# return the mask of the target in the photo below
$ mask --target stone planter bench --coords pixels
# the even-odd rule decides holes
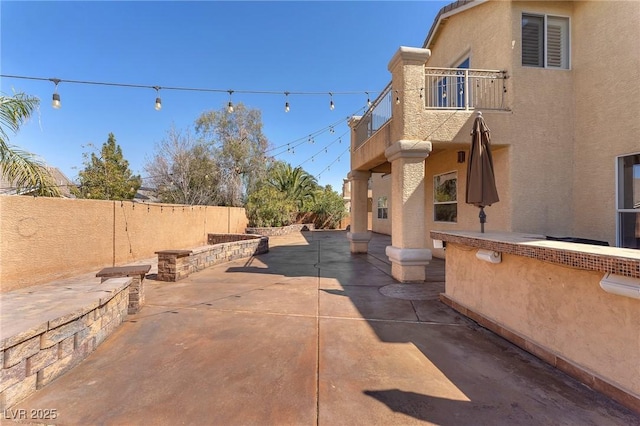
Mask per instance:
[[[191,274],[214,265],[269,252],[268,237],[259,235],[237,234],[208,234],[208,245],[194,248],[189,250],[166,250],[155,252],[158,256],[158,271],[157,280],[174,282],[185,278]]]
[[[138,313],[145,301],[144,282],[144,278],[151,268],[151,265],[132,265],[134,266],[111,267],[103,269],[96,274],[96,277],[102,278],[102,282],[112,278],[132,277],[132,282],[129,288],[128,314],[134,314]]]
[[[292,233],[306,231],[310,231],[315,229],[313,222],[308,224],[296,224],[280,227],[250,227],[246,228],[246,233],[250,234],[266,236],[278,236],[287,235]]]
[[[120,325],[127,315],[129,298],[129,288],[134,278],[126,277],[110,279],[98,284],[95,280],[76,283],[52,284],[25,288],[0,294],[0,325],[0,364],[0,410],[5,410],[27,397],[82,361]]]

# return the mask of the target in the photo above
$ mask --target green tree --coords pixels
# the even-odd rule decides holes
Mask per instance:
[[[103,145],[99,156],[94,152],[84,154],[85,160],[85,168],[79,174],[79,187],[73,191],[76,196],[80,198],[111,200],[125,200],[132,199],[141,185],[141,178],[137,175],[133,175],[129,168],[129,163],[123,156],[122,149],[116,142],[115,136],[111,132]]]
[[[253,227],[277,227],[289,225],[294,222],[297,211],[296,204],[283,193],[268,185],[262,185],[258,189],[251,192],[248,197],[245,207],[249,225]]]
[[[234,107],[234,111],[230,112],[226,107],[216,111],[204,112],[196,121],[196,132],[210,148],[214,154],[219,168],[219,179],[218,188],[221,205],[242,206],[246,200],[248,194],[257,189],[258,183],[265,178],[267,169],[265,154],[269,144],[267,139],[262,131],[262,123],[261,112],[256,109],[250,109],[239,103]]]
[[[167,132],[167,136],[156,146],[154,158],[145,165],[145,171],[149,176],[148,181],[157,191],[162,202],[192,205],[216,205],[219,201],[219,195],[217,190],[219,181],[219,169],[212,151],[207,145],[197,142],[190,132],[181,132],[173,127]]]
[[[347,213],[343,198],[337,192],[332,189],[331,185],[327,185],[326,187],[316,190],[314,201],[309,208],[313,214],[315,227],[321,229],[333,229],[337,228],[342,220],[346,217]]]
[[[304,170],[300,167],[293,168],[290,164],[283,162],[277,162],[269,169],[268,184],[277,190],[285,194],[290,199],[295,202],[299,213],[308,211],[308,206],[314,201],[318,186],[316,178]]]
[[[16,134],[21,126],[33,113],[39,104],[39,99],[20,93],[10,96],[0,95],[0,172],[5,179],[15,186],[19,193],[32,193],[37,195],[57,197],[61,196],[60,191],[44,163],[32,154],[9,144],[8,130]]]

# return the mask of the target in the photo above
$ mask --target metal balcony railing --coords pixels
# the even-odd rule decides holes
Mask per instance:
[[[476,109],[493,110],[505,110],[506,80],[507,76],[506,71],[456,68],[425,68],[425,108],[430,109],[443,109],[466,110]]]
[[[358,146],[373,135],[378,130],[392,118],[392,102],[391,83],[389,83],[377,98],[372,103],[370,107],[362,117],[355,130],[357,141],[356,145]]]
[[[425,86],[420,89],[420,95],[424,97],[425,109],[430,110],[472,110],[476,109],[491,110],[507,110],[506,101],[506,86],[507,72],[499,70],[466,69],[462,68],[425,68]],[[359,146],[367,140],[379,129],[392,119],[392,105],[393,95],[390,82],[364,114],[355,128],[355,147]]]

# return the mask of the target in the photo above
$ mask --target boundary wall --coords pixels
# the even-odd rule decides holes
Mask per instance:
[[[158,250],[190,248],[207,244],[207,236],[211,233],[244,233],[248,223],[244,208],[212,206],[195,206],[137,203],[126,201],[85,200],[21,196],[1,196],[0,201],[0,293],[65,278],[111,266],[117,266],[153,257]]]

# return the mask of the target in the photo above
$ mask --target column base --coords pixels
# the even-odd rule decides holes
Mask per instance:
[[[422,248],[400,248],[392,246],[387,246],[385,252],[392,263],[392,277],[401,282],[423,282],[426,278],[426,271],[425,267],[433,257],[430,249]]]
[[[351,253],[368,253],[368,243],[371,239],[371,232],[347,232],[347,238],[350,242],[350,249]]]

